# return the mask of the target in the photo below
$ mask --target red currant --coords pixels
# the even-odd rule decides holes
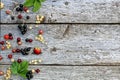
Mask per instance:
[[[32,42],[34,41],[31,39],[29,39],[30,44]]]
[[[16,49],[12,49],[12,52],[15,53],[16,51]]]
[[[13,36],[9,36],[9,39],[12,40],[13,40]]]
[[[18,16],[18,19],[22,19],[22,15],[20,13]]]
[[[3,45],[6,43],[3,41],[1,41],[0,44]]]
[[[7,34],[5,34],[4,37],[4,39],[8,40],[9,39],[9,35]]]
[[[14,56],[11,54],[9,54],[8,57],[10,59]]]
[[[43,31],[41,30],[39,30],[39,34],[43,34]]]
[[[3,58],[0,54],[0,62]]]
[[[20,42],[21,40],[21,38],[19,36],[17,39],[17,42]]]
[[[20,59],[18,59],[17,62],[20,63],[23,61]]]
[[[28,9],[29,8],[25,7],[23,9],[26,13]]]
[[[38,73],[41,71],[38,69],[35,70],[37,74]]]
[[[17,51],[19,54],[20,50],[21,49],[16,49],[16,53]]]

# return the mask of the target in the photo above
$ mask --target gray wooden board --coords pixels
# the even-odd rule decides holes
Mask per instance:
[[[45,16],[46,18],[45,23],[120,23],[120,0],[47,0],[42,4],[42,8],[39,11],[35,13],[31,12],[28,15],[32,16],[30,17],[32,18],[28,21],[26,22],[31,23],[35,23],[35,18],[36,14],[40,14]],[[5,5],[4,9],[1,10],[1,17],[0,19],[2,23],[15,23],[16,20],[12,21],[11,20],[9,15],[6,15],[5,11],[13,8],[12,5],[13,2],[23,3],[26,0],[1,0]],[[26,14],[23,15],[26,16]]]
[[[40,68],[41,71],[40,74],[35,74],[33,79],[31,80],[120,80],[120,66],[115,66],[117,67],[113,66],[91,66],[93,67],[89,66],[31,66],[29,67],[30,71],[32,69]],[[12,75],[12,80],[23,80],[23,79],[14,75],[13,77]],[[0,69],[4,70],[5,71],[7,67],[8,69],[9,65],[7,66],[1,66],[0,64]],[[2,78],[4,77],[0,77],[0,80],[4,80]]]
[[[30,25],[34,27],[34,29],[28,31],[24,36],[20,34],[20,32],[17,27],[17,25],[1,25],[1,40],[3,40],[3,35],[9,33],[13,33],[14,39],[13,41],[10,41],[14,49],[16,47],[20,48],[21,47],[25,47],[29,46],[33,47],[38,46],[42,48],[42,50],[43,54],[39,55],[40,56],[32,55],[24,56],[20,54],[14,54],[14,58],[16,59],[20,58],[28,60],[37,59],[41,59],[44,61],[40,64],[56,64],[75,65],[94,64],[116,64],[120,65],[120,25],[68,25],[70,24],[63,25],[59,24],[55,25],[37,25],[40,27],[36,28],[35,29],[35,25]],[[37,41],[33,41],[33,43],[25,43],[25,38],[30,38],[34,39],[37,34],[39,29],[41,29],[45,32],[44,33],[43,35],[48,44],[47,47],[45,44],[41,44],[41,43]],[[7,60],[7,56],[10,52],[11,54],[11,50],[4,50],[6,51],[1,51],[1,56],[2,54],[4,58],[1,62],[1,64],[7,64],[10,62],[8,58]],[[16,39],[17,37],[21,37],[22,39],[23,45],[18,47],[17,44],[16,43]]]

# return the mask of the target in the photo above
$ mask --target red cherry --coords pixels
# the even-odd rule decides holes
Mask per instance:
[[[34,53],[38,55],[41,54],[41,49],[39,48],[34,48]]]
[[[23,61],[20,59],[18,59],[17,62],[20,63]]]
[[[21,40],[21,38],[19,36],[17,39],[17,42],[20,42]]]
[[[9,39],[12,40],[13,40],[13,36],[9,36]]]
[[[10,14],[12,12],[10,10],[6,10],[6,14]]]
[[[8,57],[10,60],[12,58],[12,54],[9,54]]]
[[[41,30],[39,30],[39,34],[43,34],[43,31]]]
[[[9,35],[7,34],[5,34],[4,37],[4,39],[8,40],[9,39]]]
[[[18,16],[18,19],[22,19],[22,15],[20,13]]]
[[[30,43],[34,41],[31,39],[28,40]]]
[[[41,71],[38,69],[36,69],[35,72],[38,73]]]
[[[0,62],[3,58],[0,54]]]
[[[3,41],[1,41],[0,44],[3,45],[6,43]]]
[[[15,53],[16,51],[16,49],[12,49],[12,52]]]
[[[16,52],[20,52],[20,49],[16,49]]]
[[[25,7],[23,9],[26,13],[28,9],[29,8]]]

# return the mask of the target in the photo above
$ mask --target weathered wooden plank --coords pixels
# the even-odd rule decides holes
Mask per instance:
[[[46,0],[45,4],[44,2],[42,6],[42,8],[38,11],[40,12],[32,13],[32,12],[28,15],[32,16],[30,20],[29,22],[28,20],[28,24],[30,22],[35,23],[35,15],[38,14],[44,15],[46,18],[45,23],[120,23],[120,0]],[[16,1],[17,2],[22,3],[25,1],[23,0],[10,0],[12,1],[6,0],[0,0],[5,4],[5,8],[1,10],[1,22],[4,23],[12,23],[16,21],[17,20],[13,21],[10,20],[10,16],[5,14],[5,10],[10,9],[12,9],[12,2]]]
[[[1,34],[2,36],[7,33],[13,33],[14,39],[13,41],[9,41],[11,42],[13,47],[21,47],[16,45],[16,38],[21,36],[23,44],[22,46],[29,46],[33,47],[38,46],[42,48],[43,54],[38,56],[35,55],[23,56],[20,54],[14,54],[16,59],[20,58],[28,60],[36,59],[40,58],[43,60],[42,64],[63,64],[70,65],[68,64],[74,65],[93,64],[109,64],[107,63],[115,64],[119,64],[120,66],[120,25],[67,25],[68,24],[64,25],[59,24],[61,25],[39,25],[39,27],[31,30],[28,30],[27,34],[26,34],[23,36],[21,35],[19,29],[18,31],[17,25],[2,25],[1,28]],[[43,29],[44,33],[44,35],[43,35],[48,44],[47,46],[37,41],[33,41],[33,43],[32,44],[28,43],[25,43],[25,38],[32,38],[34,39],[37,34],[39,29]],[[8,56],[6,55],[12,52],[9,50],[4,50],[6,51],[1,51],[1,53],[4,57],[5,59],[0,63],[8,63],[9,61],[6,57]],[[3,37],[0,39],[3,40]],[[36,25],[31,25],[34,26]]]
[[[119,80],[120,78],[120,66],[115,66],[117,67],[113,66],[109,67],[103,66],[91,66],[93,67],[89,66],[30,66],[29,70],[30,69],[34,69],[39,68],[41,69],[41,71],[40,75],[34,75],[34,78],[31,80]],[[12,76],[12,80],[24,80],[19,77],[13,76]],[[7,67],[8,69],[8,66],[4,66],[0,65],[0,69],[5,70]],[[2,77],[0,77],[0,80],[2,80]]]

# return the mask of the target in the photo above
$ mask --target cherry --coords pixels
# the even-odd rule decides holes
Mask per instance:
[[[7,34],[5,34],[4,37],[4,39],[8,40],[9,39],[9,35]]]
[[[9,54],[8,57],[10,59],[14,56],[11,54]]]
[[[13,36],[9,36],[9,39],[12,40],[13,40]]]
[[[6,43],[3,41],[1,41],[0,44],[3,45]]]
[[[18,16],[18,19],[22,19],[22,15],[20,13]]]
[[[30,44],[32,42],[34,41],[31,39],[29,39]]]
[[[23,9],[26,13],[28,9],[29,8],[25,7]]]
[[[21,40],[21,38],[19,36],[17,39],[17,42],[20,42]]]
[[[37,74],[38,73],[41,71],[38,69],[35,70]]]
[[[0,54],[0,62],[3,58]]]
[[[41,30],[39,30],[39,34],[43,34],[43,31]]]
[[[15,53],[16,51],[16,49],[12,49],[12,53]]]
[[[20,59],[18,59],[17,62],[20,63],[23,61]]]

